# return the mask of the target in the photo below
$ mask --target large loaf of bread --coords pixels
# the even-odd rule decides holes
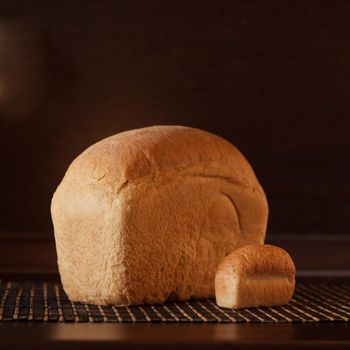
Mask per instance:
[[[105,139],[91,146],[73,161],[53,196],[51,208],[54,227],[60,275],[65,290],[71,300],[91,303],[128,305],[161,303],[167,300],[187,300],[191,298],[205,298],[214,296],[214,280],[217,267],[222,259],[237,248],[250,244],[263,244],[267,221],[268,209],[265,196],[249,163],[235,147],[223,139],[207,132],[192,128],[177,126],[155,126],[121,133]]]

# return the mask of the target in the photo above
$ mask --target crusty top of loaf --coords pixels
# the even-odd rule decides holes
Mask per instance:
[[[117,192],[130,181],[147,176],[155,177],[161,173],[169,173],[183,171],[189,173],[207,176],[219,176],[225,179],[256,190],[262,191],[251,167],[241,153],[231,144],[222,138],[205,131],[193,128],[181,126],[152,126],[123,132],[107,138],[93,145],[87,149],[73,161],[67,171],[65,180],[77,186],[81,186],[97,182],[102,182],[110,186]]]
[[[294,277],[295,275],[295,267],[291,258],[287,252],[281,248],[270,245],[247,245],[233,252],[225,258],[218,268],[217,273],[222,274],[232,274],[238,276],[245,276],[247,277],[257,275],[268,275]]]

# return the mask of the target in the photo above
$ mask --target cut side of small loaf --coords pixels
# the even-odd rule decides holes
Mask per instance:
[[[225,258],[219,266],[215,278],[215,291],[217,304],[222,307],[239,309],[240,308],[283,305],[289,302],[293,295],[295,284],[295,266],[289,254],[281,248],[269,245],[250,245],[239,249]]]

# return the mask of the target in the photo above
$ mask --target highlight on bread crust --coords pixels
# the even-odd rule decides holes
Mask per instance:
[[[287,252],[281,248],[270,245],[250,245],[241,248],[224,258],[218,268],[215,278],[215,287],[216,301],[219,306],[238,309],[252,307],[285,305],[292,297],[295,286],[295,267],[291,258]]]
[[[51,208],[60,274],[64,289],[71,300],[91,303],[129,305],[161,303],[168,299],[177,300],[213,297],[215,272],[220,261],[233,250],[248,244],[264,244],[268,212],[266,197],[250,165],[244,157],[232,144],[217,136],[201,130],[179,126],[155,126],[121,133],[105,139],[91,146],[73,161],[53,196]]]

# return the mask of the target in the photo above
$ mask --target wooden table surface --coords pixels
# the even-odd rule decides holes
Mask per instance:
[[[0,326],[0,349],[55,349],[59,348],[70,349],[103,349],[107,348],[124,349],[188,349],[192,348],[209,349],[266,349],[277,348],[300,349],[350,349],[350,328],[348,323],[330,323],[280,324],[147,324],[97,324],[43,323],[29,322],[25,323],[3,322]]]

